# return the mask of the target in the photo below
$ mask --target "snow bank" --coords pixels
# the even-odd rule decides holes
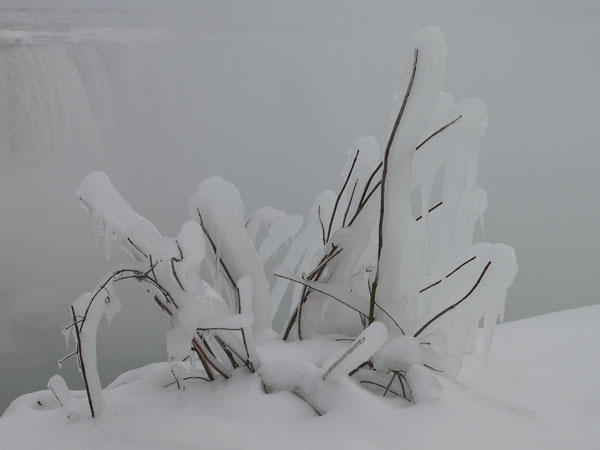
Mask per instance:
[[[303,400],[288,392],[264,393],[257,375],[237,373],[226,383],[209,384],[199,380],[187,380],[185,395],[178,392],[173,382],[168,363],[156,364],[121,375],[105,392],[108,407],[101,420],[91,421],[84,393],[74,390],[70,404],[61,408],[50,391],[41,391],[16,398],[0,420],[2,448],[8,450],[83,448],[94,446],[105,449],[193,448],[282,449],[300,450],[328,448],[332,443],[357,448],[395,449],[399,447],[450,450],[483,448],[493,450],[562,450],[566,448],[591,449],[600,447],[600,436],[597,423],[600,401],[594,374],[600,370],[598,359],[591,357],[600,338],[600,305],[503,324],[497,327],[494,348],[485,371],[476,360],[469,358],[458,380],[439,379],[444,389],[436,398],[424,400],[416,406],[404,407],[405,403],[393,396],[382,398],[359,388],[348,379],[322,400],[329,408],[321,418]],[[286,344],[266,342],[259,349],[267,360],[283,346],[289,358],[313,364],[315,379],[320,380],[319,360],[307,361],[306,356],[318,354],[311,340]],[[321,340],[317,346],[325,353],[336,353],[349,343]],[[297,370],[299,364],[288,367],[289,378],[311,370]],[[413,381],[415,392],[421,388]]]

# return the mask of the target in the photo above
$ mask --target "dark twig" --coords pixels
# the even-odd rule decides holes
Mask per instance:
[[[422,293],[439,284],[443,281],[441,280],[439,280],[427,286],[419,291],[419,293]]]
[[[443,201],[441,201],[435,205],[428,210],[428,213],[430,213],[442,205],[443,205]],[[415,219],[417,221],[421,220],[423,216],[420,216]]]
[[[146,258],[148,258],[148,255],[144,252],[129,238],[127,238],[127,240],[132,246],[133,247],[141,254]]]
[[[437,130],[428,137],[416,147],[415,151],[417,151],[423,146],[430,140],[458,121],[458,120],[462,118],[462,115],[459,115],[458,117],[447,124],[443,126]]]
[[[344,226],[345,228],[347,219],[350,209],[355,193],[357,185],[359,180],[357,178],[354,183],[350,198],[347,204],[347,206],[344,215],[342,225],[343,228]]]
[[[318,210],[318,219],[321,227],[322,235],[322,239],[323,245],[326,245],[326,239],[325,230],[321,215],[321,205],[318,205],[317,212]]]
[[[310,402],[301,394],[296,390],[293,390],[292,393],[293,394],[302,400],[310,406],[317,416],[322,416],[322,413]]]
[[[379,280],[380,268],[380,263],[383,247],[383,226],[385,210],[385,192],[390,154],[394,139],[400,123],[405,111],[412,89],[416,73],[418,61],[418,49],[415,49],[414,54],[413,68],[407,89],[399,112],[391,133],[384,155],[381,184],[380,211],[379,215],[378,238],[378,246],[376,270],[373,282],[371,288],[371,295],[369,307],[369,314],[368,319],[370,324],[374,321],[375,303],[376,293]]]
[[[194,379],[200,379],[208,382],[211,381],[207,378],[199,376],[190,376],[182,378],[183,381]],[[174,381],[163,386],[163,388],[166,388],[171,386],[177,383],[178,382]]]
[[[435,321],[459,305],[470,296],[480,283],[491,264],[490,260],[486,265],[475,283],[472,287],[460,300],[441,311],[424,324],[414,335],[414,337],[417,337],[427,328]]]
[[[306,276],[307,279],[312,280],[312,279],[316,274],[316,273],[322,269],[332,260],[340,253],[343,251],[343,247],[338,249],[335,245],[332,247],[336,247],[335,251],[322,260],[318,266]]]
[[[78,351],[77,350],[65,356],[58,361],[59,368],[63,363],[63,362],[69,359],[74,356],[78,355]]]
[[[75,325],[76,336],[77,340],[77,344],[78,360],[84,382],[87,396],[92,418],[96,417],[95,416],[95,411],[92,399],[87,376],[84,359],[82,353],[81,341],[80,334],[80,330],[79,326]],[[75,311],[74,306],[71,305],[72,318],[75,324],[77,321],[77,317]]]
[[[477,258],[474,255],[473,257],[463,263],[453,270],[448,274],[447,274],[445,278],[448,278],[458,271],[460,269]]]
[[[386,386],[379,383],[367,380],[362,380],[358,383],[365,384],[369,384],[374,385],[381,388],[382,389],[386,390]],[[399,396],[399,394],[393,390],[389,388],[388,392],[393,394],[397,396]]]
[[[339,203],[342,196],[349,181],[355,166],[360,150],[357,150],[350,169],[342,187],[340,191],[337,196],[332,213],[330,219],[327,233],[327,237],[325,242],[328,242],[331,236],[331,232],[333,224],[336,214]]]
[[[375,306],[380,310],[393,322],[403,335],[405,335],[405,333],[401,326],[398,323],[390,314],[375,301]]]
[[[362,211],[370,199],[376,191],[381,185],[381,181],[379,181],[373,188],[366,197],[358,206],[355,212],[355,213],[349,223],[349,226],[351,226]]]
[[[373,171],[367,181],[363,189],[363,190],[359,203],[359,207],[364,204],[369,200],[364,198],[367,195],[368,189],[375,176],[383,166],[383,162],[380,162],[376,168]]]
[[[476,259],[476,256],[473,256],[473,257],[466,261],[461,264],[445,276],[446,279],[453,275],[455,273],[463,267],[467,265],[469,263]],[[433,287],[442,283],[443,279],[440,279],[424,288],[419,291],[419,293],[422,293]]]
[[[210,234],[204,224],[200,210],[196,208],[199,220],[199,223],[204,233],[208,240],[215,255],[218,259],[218,261],[228,281],[236,296],[236,310],[238,314],[241,312],[241,308],[239,296],[239,292],[236,282],[224,261],[220,256],[218,252],[217,247]]]
[[[344,301],[327,292],[310,285],[306,282],[279,274],[275,273],[274,276],[285,279],[309,287],[310,289],[323,294],[333,299],[347,307],[356,312],[361,316],[367,317],[365,314],[356,308],[350,305]]]
[[[180,262],[183,260],[184,256],[183,257],[183,252],[180,245],[179,244],[178,240],[174,240],[180,255],[179,258],[173,257],[170,258],[171,270],[173,276],[182,291],[186,291],[180,280],[177,274],[175,267],[175,262]]]

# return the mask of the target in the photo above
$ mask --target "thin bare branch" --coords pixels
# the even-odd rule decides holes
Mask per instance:
[[[443,205],[443,201],[441,201],[435,205],[428,210],[428,213],[430,213],[439,207]],[[417,221],[421,220],[423,216],[420,216],[415,219]]]
[[[175,264],[176,262],[180,262],[183,260],[184,256],[183,257],[183,252],[180,245],[179,244],[178,240],[174,240],[180,255],[179,258],[173,257],[170,258],[171,271],[174,278],[182,291],[186,291],[180,280],[177,274],[177,272],[175,268]]]
[[[417,151],[429,141],[436,136],[455,123],[460,119],[462,118],[462,115],[459,115],[458,117],[447,124],[443,126],[437,130],[428,137],[416,147],[415,151]]]
[[[91,414],[92,418],[96,417],[95,416],[95,411],[92,399],[88,380],[86,370],[84,359],[81,352],[82,350],[81,344],[80,329],[78,325],[76,325],[75,328],[76,333],[77,345],[78,360],[84,382],[85,387]],[[71,309],[73,321],[75,324],[77,321],[77,319],[75,311],[74,306],[71,305]]]
[[[321,262],[317,267],[306,276],[307,279],[312,280],[312,277],[314,277],[318,271],[322,269],[332,260],[343,251],[343,248],[338,248],[334,246],[336,250],[324,259]]]
[[[377,190],[381,185],[381,181],[379,181],[373,188],[366,197],[363,202],[360,203],[357,208],[354,215],[353,216],[349,223],[349,226],[351,226],[362,211],[370,199]]]
[[[321,205],[318,205],[317,212],[318,210],[318,219],[321,227],[322,235],[322,240],[324,247],[326,244],[326,239],[325,230],[321,215]]]
[[[414,335],[414,337],[417,337],[427,328],[435,321],[459,305],[471,295],[480,283],[491,264],[490,260],[486,265],[475,283],[469,291],[460,300],[441,311],[424,324]]]
[[[357,185],[359,180],[357,178],[354,183],[350,198],[347,204],[347,206],[344,215],[342,224],[342,228],[346,226],[347,219],[352,203],[355,193]]]
[[[419,291],[419,293],[422,293],[437,285],[439,285],[442,281],[441,279],[427,286]]]
[[[361,384],[368,384],[373,385],[385,390],[386,388],[386,386],[379,383],[367,380],[362,380],[358,382]],[[393,390],[389,388],[388,392],[394,394],[394,395],[399,396],[399,394]]]
[[[347,185],[349,181],[355,166],[360,150],[357,150],[350,169],[342,187],[340,191],[337,196],[328,226],[327,237],[325,242],[329,242],[331,235],[332,228],[333,224],[336,214],[339,203]]]
[[[467,265],[469,263],[476,259],[476,256],[473,256],[473,257],[463,263],[453,270],[448,274],[447,274],[445,278],[449,278],[451,276],[463,267]]]
[[[207,229],[204,224],[200,210],[196,208],[199,220],[199,223],[202,229],[210,244],[215,255],[218,259],[218,261],[226,277],[236,296],[236,310],[238,314],[241,312],[241,308],[239,295],[239,291],[236,282],[224,261],[220,256],[216,245]]]
[[[274,276],[285,279],[309,287],[310,289],[323,294],[333,299],[347,307],[356,312],[360,315],[366,317],[366,314],[342,300],[327,292],[317,288],[302,280],[297,279],[283,275],[275,273]]]

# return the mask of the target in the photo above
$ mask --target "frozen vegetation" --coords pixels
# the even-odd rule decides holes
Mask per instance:
[[[164,236],[151,222],[137,213],[101,171],[85,176],[76,197],[90,215],[96,235],[103,238],[107,258],[116,248],[129,258],[103,277],[95,288],[74,300],[65,334],[69,352],[59,364],[77,362],[86,390],[71,391],[60,374],[50,377],[47,390],[15,399],[0,422],[0,429],[10,448],[61,448],[67,443],[75,448],[252,448],[444,448],[564,448],[567,443],[581,447],[600,442],[592,414],[598,410],[597,398],[580,410],[559,397],[557,404],[570,419],[548,411],[548,397],[564,395],[564,380],[584,373],[582,366],[571,369],[547,351],[568,352],[571,346],[590,345],[598,333],[593,325],[597,307],[500,327],[499,353],[488,355],[498,321],[503,319],[506,294],[518,270],[514,251],[508,246],[475,241],[475,234],[487,205],[486,192],[477,185],[478,150],[487,125],[486,108],[479,99],[456,100],[443,90],[446,48],[442,32],[431,26],[413,35],[406,45],[405,91],[397,106],[387,142],[381,148],[373,137],[360,138],[351,145],[336,191],[318,193],[307,218],[266,206],[248,214],[237,187],[217,175],[203,180],[188,201],[189,218],[174,237]],[[98,372],[97,333],[101,319],[109,320],[120,311],[119,285],[134,283],[161,309],[171,326],[164,339],[168,361],[127,372],[104,388]],[[588,384],[584,381],[574,399],[586,399]],[[573,342],[566,342],[556,324],[564,326]],[[27,434],[25,427],[35,426],[39,433]]]
[[[272,208],[261,208],[246,217],[241,194],[234,185],[215,175],[201,182],[188,204],[191,220],[185,221],[176,237],[164,237],[151,222],[136,213],[103,172],[93,172],[84,178],[76,196],[92,218],[94,232],[103,237],[107,258],[116,245],[131,261],[112,270],[92,291],[82,294],[71,306],[71,323],[64,328],[67,345],[74,340],[74,349],[60,363],[75,356],[84,381],[89,414],[96,419],[108,409],[97,366],[97,328],[104,316],[109,322],[122,306],[115,290],[120,283],[137,281],[172,324],[165,338],[171,384],[183,391],[200,383],[215,381],[258,386],[263,394],[291,393],[317,416],[331,414],[343,404],[361,414],[361,402],[388,408],[377,396],[398,398],[408,405],[438,398],[442,389],[439,377],[454,378],[459,374],[464,354],[478,352],[486,358],[497,321],[502,318],[505,298],[517,270],[513,249],[500,244],[474,243],[474,230],[486,206],[485,192],[476,184],[478,148],[487,123],[485,106],[478,100],[456,101],[442,90],[446,51],[443,34],[431,26],[413,35],[406,47],[412,62],[406,74],[406,89],[383,151],[372,137],[359,139],[350,149],[338,192],[319,193],[307,221]],[[63,379],[55,374],[47,385],[58,405],[69,410],[72,397]],[[280,313],[287,319],[280,335],[273,330],[273,318]],[[271,282],[265,268],[274,259],[282,258]],[[66,412],[70,419],[83,413]]]

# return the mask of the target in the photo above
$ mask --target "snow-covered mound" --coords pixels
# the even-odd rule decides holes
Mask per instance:
[[[408,407],[404,400],[390,396],[384,399],[357,386],[349,379],[343,379],[320,400],[329,408],[320,418],[304,401],[287,391],[265,394],[258,375],[238,370],[230,380],[207,383],[201,380],[185,380],[185,391],[177,391],[168,363],[159,363],[125,373],[116,379],[104,392],[108,407],[102,417],[90,419],[85,392],[58,393],[67,405],[60,407],[50,391],[42,391],[17,398],[0,419],[0,448],[7,450],[42,448],[46,450],[63,449],[274,449],[430,449],[600,449],[600,391],[597,387],[597,374],[600,367],[596,344],[600,341],[600,309],[599,305],[499,325],[486,368],[479,359],[467,359],[458,380],[440,379],[441,386],[412,386],[431,397]],[[285,352],[297,361],[317,362],[345,343],[309,341],[285,344]],[[266,368],[271,360],[281,360],[281,343],[271,342],[260,347]],[[289,371],[301,377],[301,369],[290,366]]]

